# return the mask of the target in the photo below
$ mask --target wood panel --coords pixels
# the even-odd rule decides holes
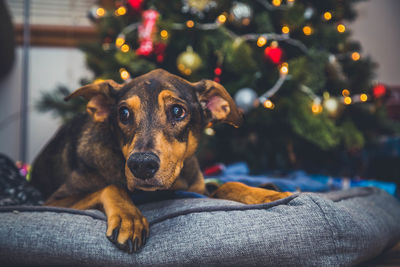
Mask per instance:
[[[97,29],[93,26],[62,26],[40,25],[30,25],[31,35],[31,40],[30,42],[31,46],[44,46],[67,47],[75,47],[81,43],[94,42],[98,41],[97,36]],[[23,42],[23,25],[17,24],[15,27],[16,41],[17,45],[21,45]]]

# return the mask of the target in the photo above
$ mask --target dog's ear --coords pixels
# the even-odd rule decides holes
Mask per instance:
[[[203,80],[193,84],[196,90],[197,95],[199,102],[200,102],[209,122],[213,123],[216,122],[220,122],[227,123],[235,127],[239,127],[242,122],[242,115],[236,106],[233,100],[229,94],[224,87],[220,84],[211,80]]]
[[[104,122],[108,118],[110,111],[110,107],[114,102],[112,96],[115,95],[118,90],[124,86],[112,80],[106,80],[101,82],[97,83],[88,84],[76,90],[71,94],[63,100],[67,101],[72,98],[76,97],[81,96],[87,99],[88,101],[86,108],[87,112],[91,115],[94,120],[98,122]]]

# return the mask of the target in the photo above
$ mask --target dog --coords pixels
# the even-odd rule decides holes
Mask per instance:
[[[78,89],[66,98],[85,97],[88,101],[85,114],[78,115],[59,129],[56,134],[34,161],[32,171],[32,184],[41,191],[47,200],[44,205],[83,209],[96,208],[104,211],[107,217],[107,225],[106,236],[119,248],[131,254],[144,246],[149,236],[149,223],[129,197],[128,191],[141,190],[145,191],[168,190],[183,190],[205,194],[205,183],[195,153],[201,134],[205,127],[217,123],[225,123],[238,127],[242,121],[242,116],[232,99],[223,86],[211,80],[202,80],[193,84],[160,68],[136,78],[125,84],[119,84],[111,80],[87,85]],[[231,182],[220,186],[210,197],[227,199],[249,204],[263,203],[290,196],[289,192],[279,192],[258,188],[249,187],[241,183]]]

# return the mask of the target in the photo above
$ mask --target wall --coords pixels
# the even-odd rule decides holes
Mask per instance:
[[[79,79],[92,76],[85,66],[84,54],[77,49],[73,48],[64,48],[34,47],[30,49],[29,80],[29,104],[28,147],[27,151],[28,159],[30,163],[43,146],[51,137],[59,126],[60,122],[47,113],[38,113],[34,107],[36,101],[40,98],[41,92],[50,91],[62,84],[72,89],[79,88]],[[7,78],[0,82],[0,153],[4,153],[15,160],[19,159],[19,130],[20,118],[19,114],[22,70],[22,50],[18,47],[16,61],[13,70]],[[7,118],[9,118],[5,123],[1,123]]]
[[[349,26],[353,34],[353,39],[360,41],[363,48],[363,54],[371,55],[374,60],[380,65],[377,71],[377,81],[392,85],[400,85],[400,15],[400,0],[371,0],[357,4],[358,17],[356,21]]]

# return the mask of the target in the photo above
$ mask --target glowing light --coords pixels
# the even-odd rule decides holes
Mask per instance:
[[[160,33],[161,38],[164,40],[168,38],[168,31],[164,30],[163,29]]]
[[[291,31],[290,30],[289,27],[285,25],[285,26],[282,27],[282,33],[287,34]]]
[[[224,23],[225,23],[227,19],[226,15],[222,14],[220,15],[219,15],[217,19],[219,23],[223,24]]]
[[[186,26],[189,28],[193,28],[194,26],[194,21],[193,20],[189,20],[186,22]]]
[[[220,76],[222,73],[222,69],[219,67],[217,67],[217,69],[216,67],[214,71],[215,75]]]
[[[360,95],[360,99],[362,102],[366,102],[368,99],[368,98],[367,94],[364,93]]]
[[[184,71],[183,71],[185,75],[191,75],[192,74],[192,70],[190,69],[184,69]]]
[[[342,92],[342,94],[344,97],[348,97],[350,95],[350,91],[347,89],[343,89]]]
[[[123,6],[120,6],[116,11],[116,15],[119,16],[125,15],[127,13],[127,9]]]
[[[379,98],[385,96],[386,94],[386,87],[382,84],[376,84],[378,85],[374,86],[373,90],[373,94],[375,98]]]
[[[323,15],[324,19],[327,21],[328,21],[332,18],[332,14],[329,12],[325,12]]]
[[[265,37],[261,36],[260,36],[257,41],[257,46],[261,47],[265,45],[267,43],[267,39]]]
[[[303,29],[303,33],[308,36],[309,35],[313,34],[312,33],[312,28],[309,26],[304,26]]]
[[[125,39],[121,37],[118,37],[115,42],[115,43],[117,47],[121,47],[125,42]]]
[[[97,8],[96,11],[96,15],[100,17],[103,17],[105,14],[105,9],[103,8]]]
[[[353,61],[358,61],[360,58],[360,54],[357,52],[353,52],[351,56]]]
[[[313,105],[312,103],[312,108],[311,108],[313,113],[316,114],[318,114],[322,112],[323,110],[323,108],[321,104],[320,105],[320,101],[314,101]]]
[[[296,1],[294,0],[287,0],[288,3],[294,3]]]
[[[263,106],[268,109],[274,109],[275,105],[274,104],[271,100],[267,99],[269,100],[264,101]]]
[[[130,74],[129,73],[126,69],[122,68],[118,71],[120,71],[120,75],[121,79],[126,80],[130,78]]]
[[[185,66],[181,63],[179,64],[178,65],[178,69],[183,72],[185,68]]]
[[[272,0],[272,4],[275,6],[280,6],[281,4],[281,0]]]
[[[129,45],[125,44],[121,46],[121,50],[122,52],[127,53],[130,49]]]
[[[282,62],[280,69],[280,73],[283,75],[287,75],[289,70],[288,65],[288,63],[284,62],[283,64]]]
[[[351,97],[347,96],[344,98],[344,102],[346,105],[350,105],[352,102],[352,101]]]
[[[345,24],[339,24],[337,27],[337,31],[340,33],[344,33],[346,29],[344,25]]]
[[[204,131],[206,135],[212,136],[215,135],[215,130],[212,128],[206,128]]]

